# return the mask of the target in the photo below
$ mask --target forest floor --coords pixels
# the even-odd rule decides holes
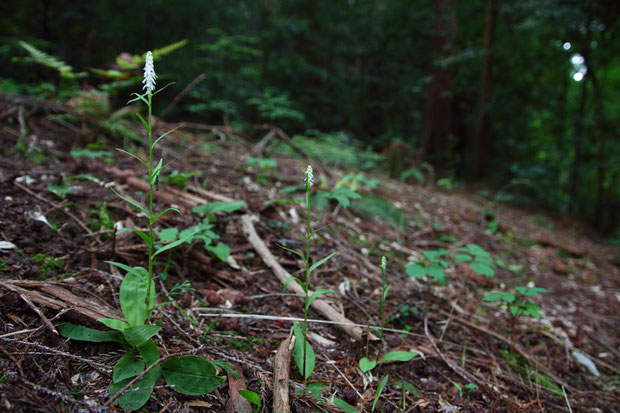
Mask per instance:
[[[377,179],[378,186],[359,184],[355,191],[369,199],[385,199],[398,208],[406,219],[403,226],[329,199],[324,212],[313,211],[312,227],[328,226],[313,239],[310,255],[316,260],[336,251],[336,255],[312,274],[311,289],[330,288],[336,295],[320,297],[359,328],[354,332],[336,324],[311,322],[309,338],[316,354],[316,367],[309,379],[316,395],[294,393],[303,379],[291,361],[290,405],[293,412],[340,410],[325,401],[332,395],[346,401],[358,411],[371,412],[381,378],[390,375],[374,410],[388,412],[617,412],[620,400],[620,250],[604,245],[582,225],[490,202],[470,193],[402,183],[368,171],[365,179]],[[66,117],[72,109],[40,101],[3,96],[0,100],[0,200],[0,409],[15,411],[121,411],[108,401],[113,366],[122,353],[119,345],[68,340],[57,332],[67,322],[106,330],[96,318],[120,316],[118,294],[122,276],[107,260],[145,266],[146,246],[130,232],[114,234],[114,225],[145,227],[144,218],[111,191],[110,185],[126,197],[142,201],[147,184],[137,162],[113,149],[124,145],[92,119]],[[218,374],[226,378],[216,391],[202,396],[183,396],[160,382],[144,409],[151,412],[204,411],[250,412],[249,406],[235,390],[251,389],[260,395],[264,411],[271,411],[274,383],[272,362],[281,343],[289,337],[293,318],[303,318],[303,299],[289,291],[283,295],[282,272],[303,277],[303,261],[275,244],[305,249],[305,208],[299,203],[265,202],[292,196],[277,191],[303,183],[307,161],[266,153],[278,166],[247,163],[256,146],[227,128],[185,124],[159,146],[162,158],[175,162],[165,171],[200,171],[186,180],[163,179],[154,197],[158,211],[173,205],[181,214],[166,214],[157,227],[183,230],[202,221],[192,208],[216,201],[245,201],[242,210],[214,215],[212,231],[230,248],[230,258],[222,262],[198,240],[169,251],[156,267],[156,286],[163,296],[187,280],[192,288],[175,289],[172,303],[157,308],[151,321],[164,327],[154,338],[163,355],[192,353],[233,367],[240,375],[222,369]],[[490,291],[514,292],[516,286],[542,287],[548,292],[524,298],[541,307],[540,317],[513,317],[503,306],[481,300]],[[410,262],[424,262],[424,251],[446,250],[446,285],[409,277],[405,269]],[[493,278],[475,273],[467,262],[455,263],[454,256],[472,243],[491,253],[495,264]],[[387,256],[386,333],[383,341],[369,339],[376,331],[365,326],[380,325],[381,255]],[[360,371],[360,359],[397,350],[418,353],[412,360],[381,363],[368,372]],[[314,162],[318,183],[331,189],[346,173]],[[308,318],[325,320],[324,316],[311,307]],[[178,125],[158,124],[160,133]]]

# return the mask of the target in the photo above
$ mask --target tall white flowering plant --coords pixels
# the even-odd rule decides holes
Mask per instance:
[[[148,206],[126,197],[114,190],[116,195],[138,209],[147,217],[148,232],[135,228],[124,228],[119,231],[131,231],[138,235],[148,246],[147,268],[139,266],[133,267],[118,262],[108,261],[126,272],[119,291],[119,300],[124,320],[104,318],[97,320],[114,331],[101,331],[68,323],[61,326],[61,334],[72,339],[97,342],[108,341],[119,342],[127,351],[115,364],[113,372],[113,381],[109,389],[112,401],[118,400],[119,405],[124,409],[139,409],[148,401],[158,380],[163,376],[168,384],[181,394],[198,395],[214,391],[225,378],[217,376],[215,366],[204,358],[193,355],[187,355],[179,357],[161,357],[158,347],[153,339],[162,327],[158,325],[147,323],[155,307],[155,288],[153,280],[154,261],[157,255],[186,241],[193,233],[180,240],[156,248],[153,228],[158,219],[167,212],[173,210],[179,212],[176,208],[167,208],[159,212],[154,211],[153,195],[155,185],[164,166],[162,158],[156,165],[154,161],[154,148],[159,141],[175,129],[168,131],[153,141],[152,116],[152,98],[164,89],[155,90],[156,76],[152,54],[149,50],[145,57],[143,85],[144,94],[134,93],[135,97],[129,103],[141,101],[146,104],[148,111],[146,119],[138,113],[139,118],[146,130],[148,150],[148,159],[142,159],[138,155],[122,149],[117,150],[134,158],[146,169],[149,185]]]
[[[311,265],[310,258],[310,245],[312,237],[323,228],[317,229],[313,231],[311,228],[311,205],[310,200],[311,188],[314,182],[314,176],[312,166],[308,165],[305,174],[305,195],[306,217],[306,244],[305,253],[279,245],[280,247],[297,255],[304,261],[305,267],[305,280],[300,280],[299,278],[292,276],[287,279],[284,285],[283,293],[285,292],[289,284],[294,281],[298,283],[305,293],[304,302],[304,322],[301,326],[295,323],[294,328],[294,333],[296,337],[296,342],[294,350],[294,357],[299,370],[304,380],[304,388],[307,383],[307,378],[311,375],[314,368],[315,360],[314,352],[307,339],[308,315],[308,311],[311,304],[318,296],[327,293],[333,293],[327,289],[319,289],[310,294],[310,276],[313,271],[336,254],[334,252]]]

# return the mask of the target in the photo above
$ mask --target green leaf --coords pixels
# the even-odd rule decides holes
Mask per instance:
[[[172,129],[168,131],[159,137],[153,142],[152,147],[153,149],[157,143],[166,136],[172,132],[180,128],[180,126],[177,127]]]
[[[174,211],[180,214],[180,210],[176,208],[172,207],[165,209],[156,215],[155,216],[153,219],[153,223],[154,223],[162,216],[169,211]]]
[[[100,318],[96,321],[98,321],[102,323],[108,327],[121,332],[130,327],[129,324],[124,321],[115,319],[105,318]]]
[[[314,270],[331,258],[337,253],[335,252],[331,253],[331,254],[316,262],[309,268],[308,272],[309,274],[313,272],[313,270]]]
[[[153,340],[149,339],[143,344],[137,346],[140,353],[147,366],[149,366],[157,361],[160,357],[159,349]]]
[[[176,240],[179,233],[179,230],[176,228],[167,228],[162,230],[157,234],[159,238],[162,242],[172,242]]]
[[[403,389],[404,391],[413,395],[416,397],[421,397],[420,394],[414,385],[407,381],[401,380],[397,380],[392,383],[392,386],[399,387]]]
[[[151,185],[154,185],[157,178],[163,166],[163,158],[162,160],[161,157],[159,162],[152,172],[150,179]]]
[[[57,196],[62,199],[65,199],[67,194],[71,193],[71,189],[69,185],[65,184],[48,184],[47,187],[48,190],[53,193]]]
[[[282,294],[283,292],[283,295],[286,291],[289,284],[293,281],[297,281],[297,282],[304,290],[305,292],[305,286],[297,277],[291,276],[285,281],[284,285]]]
[[[428,274],[433,278],[433,280],[441,285],[445,285],[446,281],[445,274],[443,270],[439,264],[438,263],[434,263],[428,267],[427,270]]]
[[[144,361],[140,360],[136,360],[133,353],[127,351],[117,362],[114,368],[113,373],[113,382],[117,383],[123,380],[134,377],[141,373],[145,369],[145,365]]]
[[[238,392],[244,399],[260,408],[261,406],[261,401],[260,397],[256,392],[248,390],[238,390]]]
[[[301,257],[302,260],[305,260],[304,254],[296,250],[291,249],[284,246],[280,244],[276,243],[277,246],[287,251],[294,253],[300,257]]]
[[[490,277],[494,276],[494,270],[488,266],[477,262],[472,262],[474,263],[470,263],[470,266],[473,271],[481,275],[485,276]]]
[[[427,271],[426,267],[418,263],[409,263],[406,268],[406,272],[409,276],[411,278],[416,278],[420,279],[424,277],[426,275]]]
[[[174,386],[175,391],[187,395],[200,395],[211,392],[218,388],[225,378],[216,376],[216,370],[213,364],[202,357],[191,355],[169,358],[162,365],[162,373],[168,385]]]
[[[141,158],[134,154],[122,149],[118,148],[115,149],[120,152],[121,152],[130,156],[137,160],[145,167],[147,167],[147,164]]]
[[[374,411],[375,408],[379,398],[387,383],[389,376],[390,375],[387,375],[383,377],[378,386],[374,401],[372,407],[371,411]]]
[[[483,299],[483,301],[490,302],[500,301],[504,301],[510,303],[514,301],[516,297],[513,293],[503,292],[499,291],[501,292],[492,292],[486,295]]]
[[[335,296],[335,293],[328,289],[321,289],[314,291],[308,299],[307,303],[306,304],[306,310],[310,308],[311,303],[318,297],[323,294],[331,294]]]
[[[132,388],[121,396],[118,400],[119,406],[123,409],[129,409],[138,410],[148,401],[153,391],[153,388],[161,376],[161,370],[160,366],[157,366],[136,383]],[[129,378],[116,383],[112,383],[109,389],[110,396],[119,391],[133,379]],[[136,389],[143,389],[141,390],[134,390]]]
[[[154,325],[141,325],[126,329],[123,333],[126,340],[130,345],[137,346],[144,344],[149,339],[160,331],[162,327]]]
[[[117,231],[117,234],[120,233],[128,231],[132,231],[133,232],[139,236],[149,245],[151,244],[151,239],[149,235],[140,230],[132,228],[122,228]]]
[[[514,288],[521,294],[525,296],[536,296],[543,293],[547,292],[546,288],[536,287],[518,286]]]
[[[212,252],[217,258],[224,262],[226,262],[230,254],[230,247],[227,245],[221,242],[220,241],[217,245],[213,246],[209,246],[205,245],[205,250]]]
[[[198,206],[192,209],[192,212],[196,213],[200,213],[204,214],[208,216],[217,212],[233,212],[245,207],[246,203],[242,201],[221,201],[219,202],[214,202],[203,205]]]
[[[58,328],[60,335],[67,338],[81,341],[94,342],[113,342],[122,343],[122,334],[116,331],[101,331],[83,326],[75,325],[71,323],[65,323]]]
[[[148,130],[149,128],[149,126],[145,119],[139,114],[141,113],[136,113],[136,115],[141,121],[144,127]],[[146,103],[148,104],[149,103],[145,101],[145,103]],[[146,163],[145,166],[146,168]],[[136,100],[135,98],[134,100]]]
[[[418,355],[418,352],[398,351],[392,351],[385,354],[381,360],[381,364],[390,361],[396,361],[405,362],[409,361]]]
[[[333,405],[337,407],[346,413],[358,413],[358,411],[352,406],[345,401],[339,398],[335,397],[333,397]]]
[[[119,296],[121,309],[129,325],[133,327],[143,325],[147,316],[147,307],[146,299],[149,280],[149,276],[147,270],[141,267],[128,267],[129,269],[121,284]],[[155,290],[154,283],[151,282],[150,289],[151,287],[150,302],[148,308],[152,308],[154,303]]]
[[[455,264],[460,264],[460,263],[472,261],[472,257],[470,255],[464,254],[457,254],[454,259]]]
[[[181,238],[178,240],[170,243],[158,249],[153,255],[153,257],[154,257],[161,253],[171,249],[183,243],[184,243],[193,238],[196,232],[194,231],[190,233],[184,230],[181,234]]]
[[[359,366],[361,371],[365,373],[371,370],[377,365],[377,361],[375,360],[369,360],[368,358],[364,357],[363,358],[359,360]]]
[[[130,199],[120,194],[113,188],[110,189],[120,198],[137,208],[141,211],[146,215],[148,216],[149,214],[148,210],[142,205],[136,201]]]
[[[303,350],[304,336],[301,328],[298,323],[294,323],[294,334],[296,338],[293,354],[296,364],[301,375],[304,376],[303,369]],[[309,342],[306,340],[306,367],[305,378],[307,379],[312,373],[314,369],[315,365],[315,354]]]
[[[75,150],[71,150],[70,155],[73,157],[79,157],[84,156],[92,158],[105,157],[111,157],[112,155],[113,154],[107,151],[96,151],[88,149],[73,149]]]

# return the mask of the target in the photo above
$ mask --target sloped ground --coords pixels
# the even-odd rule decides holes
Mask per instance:
[[[328,225],[315,240],[310,255],[317,259],[335,251],[337,255],[313,274],[312,289],[329,288],[338,296],[330,301],[352,321],[363,326],[380,324],[379,308],[367,298],[381,299],[380,255],[387,256],[389,290],[385,311],[389,329],[383,342],[354,339],[330,323],[310,324],[317,363],[309,382],[324,384],[323,397],[335,395],[362,411],[371,411],[379,380],[390,374],[375,411],[404,411],[521,412],[561,411],[614,412],[619,404],[620,344],[619,326],[620,300],[618,250],[603,246],[576,224],[568,225],[501,205],[491,208],[498,230],[489,232],[488,203],[474,196],[403,184],[380,178],[377,188],[362,187],[358,192],[385,198],[407,214],[406,229],[361,211],[330,204],[326,211],[312,216],[313,228]],[[143,265],[146,250],[140,239],[127,233],[113,235],[112,225],[145,226],[144,220],[108,189],[112,182],[119,192],[138,200],[144,197],[143,171],[133,161],[112,149],[123,144],[100,128],[94,119],[49,116],[70,113],[69,109],[30,99],[3,96],[0,110],[2,151],[0,161],[0,242],[0,406],[10,411],[119,411],[108,395],[112,367],[122,353],[117,345],[66,340],[56,330],[66,321],[103,329],[95,320],[100,317],[119,317],[118,290],[122,277],[106,260]],[[226,362],[244,374],[238,379],[222,370],[227,379],[215,392],[202,396],[182,396],[161,383],[145,406],[146,411],[245,411],[234,388],[248,388],[260,394],[265,411],[271,411],[273,383],[272,359],[280,343],[288,337],[292,324],[287,317],[303,317],[303,300],[293,294],[282,295],[282,284],[243,230],[242,216],[249,215],[257,234],[277,261],[291,275],[301,275],[303,264],[275,243],[300,249],[305,231],[305,208],[295,203],[264,203],[272,199],[291,197],[277,190],[302,183],[306,162],[277,157],[276,169],[249,168],[246,160],[254,147],[228,129],[191,125],[174,132],[161,147],[163,158],[176,160],[167,171],[200,171],[180,188],[164,181],[156,195],[158,210],[175,205],[182,214],[169,214],[158,225],[182,230],[201,221],[191,210],[194,206],[228,199],[245,201],[245,209],[217,216],[214,230],[231,249],[232,260],[223,263],[198,243],[177,248],[159,264],[158,292],[168,292],[187,279],[193,288],[174,296],[174,302],[156,310],[154,322],[164,327],[155,339],[163,354],[191,353]],[[407,277],[406,262],[423,260],[423,252],[443,248],[451,252],[473,243],[489,251],[498,264],[493,278],[479,275],[466,263],[448,265],[445,287]],[[543,308],[541,320],[524,316],[516,320],[501,306],[481,301],[488,291],[507,291],[530,283],[549,292],[531,299]],[[416,351],[420,355],[408,362],[385,363],[364,375],[357,364],[362,357],[372,358],[379,351]],[[339,410],[308,395],[296,395],[291,387],[291,411]],[[70,156],[71,149],[83,148],[99,138],[111,156]],[[93,177],[70,181],[71,191],[62,199],[47,188],[79,174]],[[411,383],[416,388],[405,394],[393,383],[401,379]],[[330,189],[343,173],[332,169],[326,183]],[[301,384],[301,377],[292,363],[291,380]],[[320,313],[310,310],[311,319],[322,319]]]

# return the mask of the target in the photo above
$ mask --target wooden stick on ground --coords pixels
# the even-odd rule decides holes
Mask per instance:
[[[288,338],[281,343],[279,347],[273,362],[274,379],[273,382],[273,413],[290,413],[289,396],[289,381],[290,363],[293,347],[294,349],[295,339],[292,328],[291,329]]]
[[[249,215],[243,215],[241,219],[245,236],[263,260],[272,270],[278,279],[284,284],[291,275],[280,265],[262,240],[258,235]],[[364,337],[364,330],[360,327],[352,325],[351,321],[333,307],[328,301],[318,298],[312,302],[311,307],[320,313],[329,320],[340,322],[338,326],[346,333],[357,340],[361,341]],[[302,287],[295,283],[290,283],[288,288],[293,290],[296,294],[305,295]],[[373,341],[378,340],[376,336],[370,333],[369,339]],[[308,292],[312,295],[312,290]]]

